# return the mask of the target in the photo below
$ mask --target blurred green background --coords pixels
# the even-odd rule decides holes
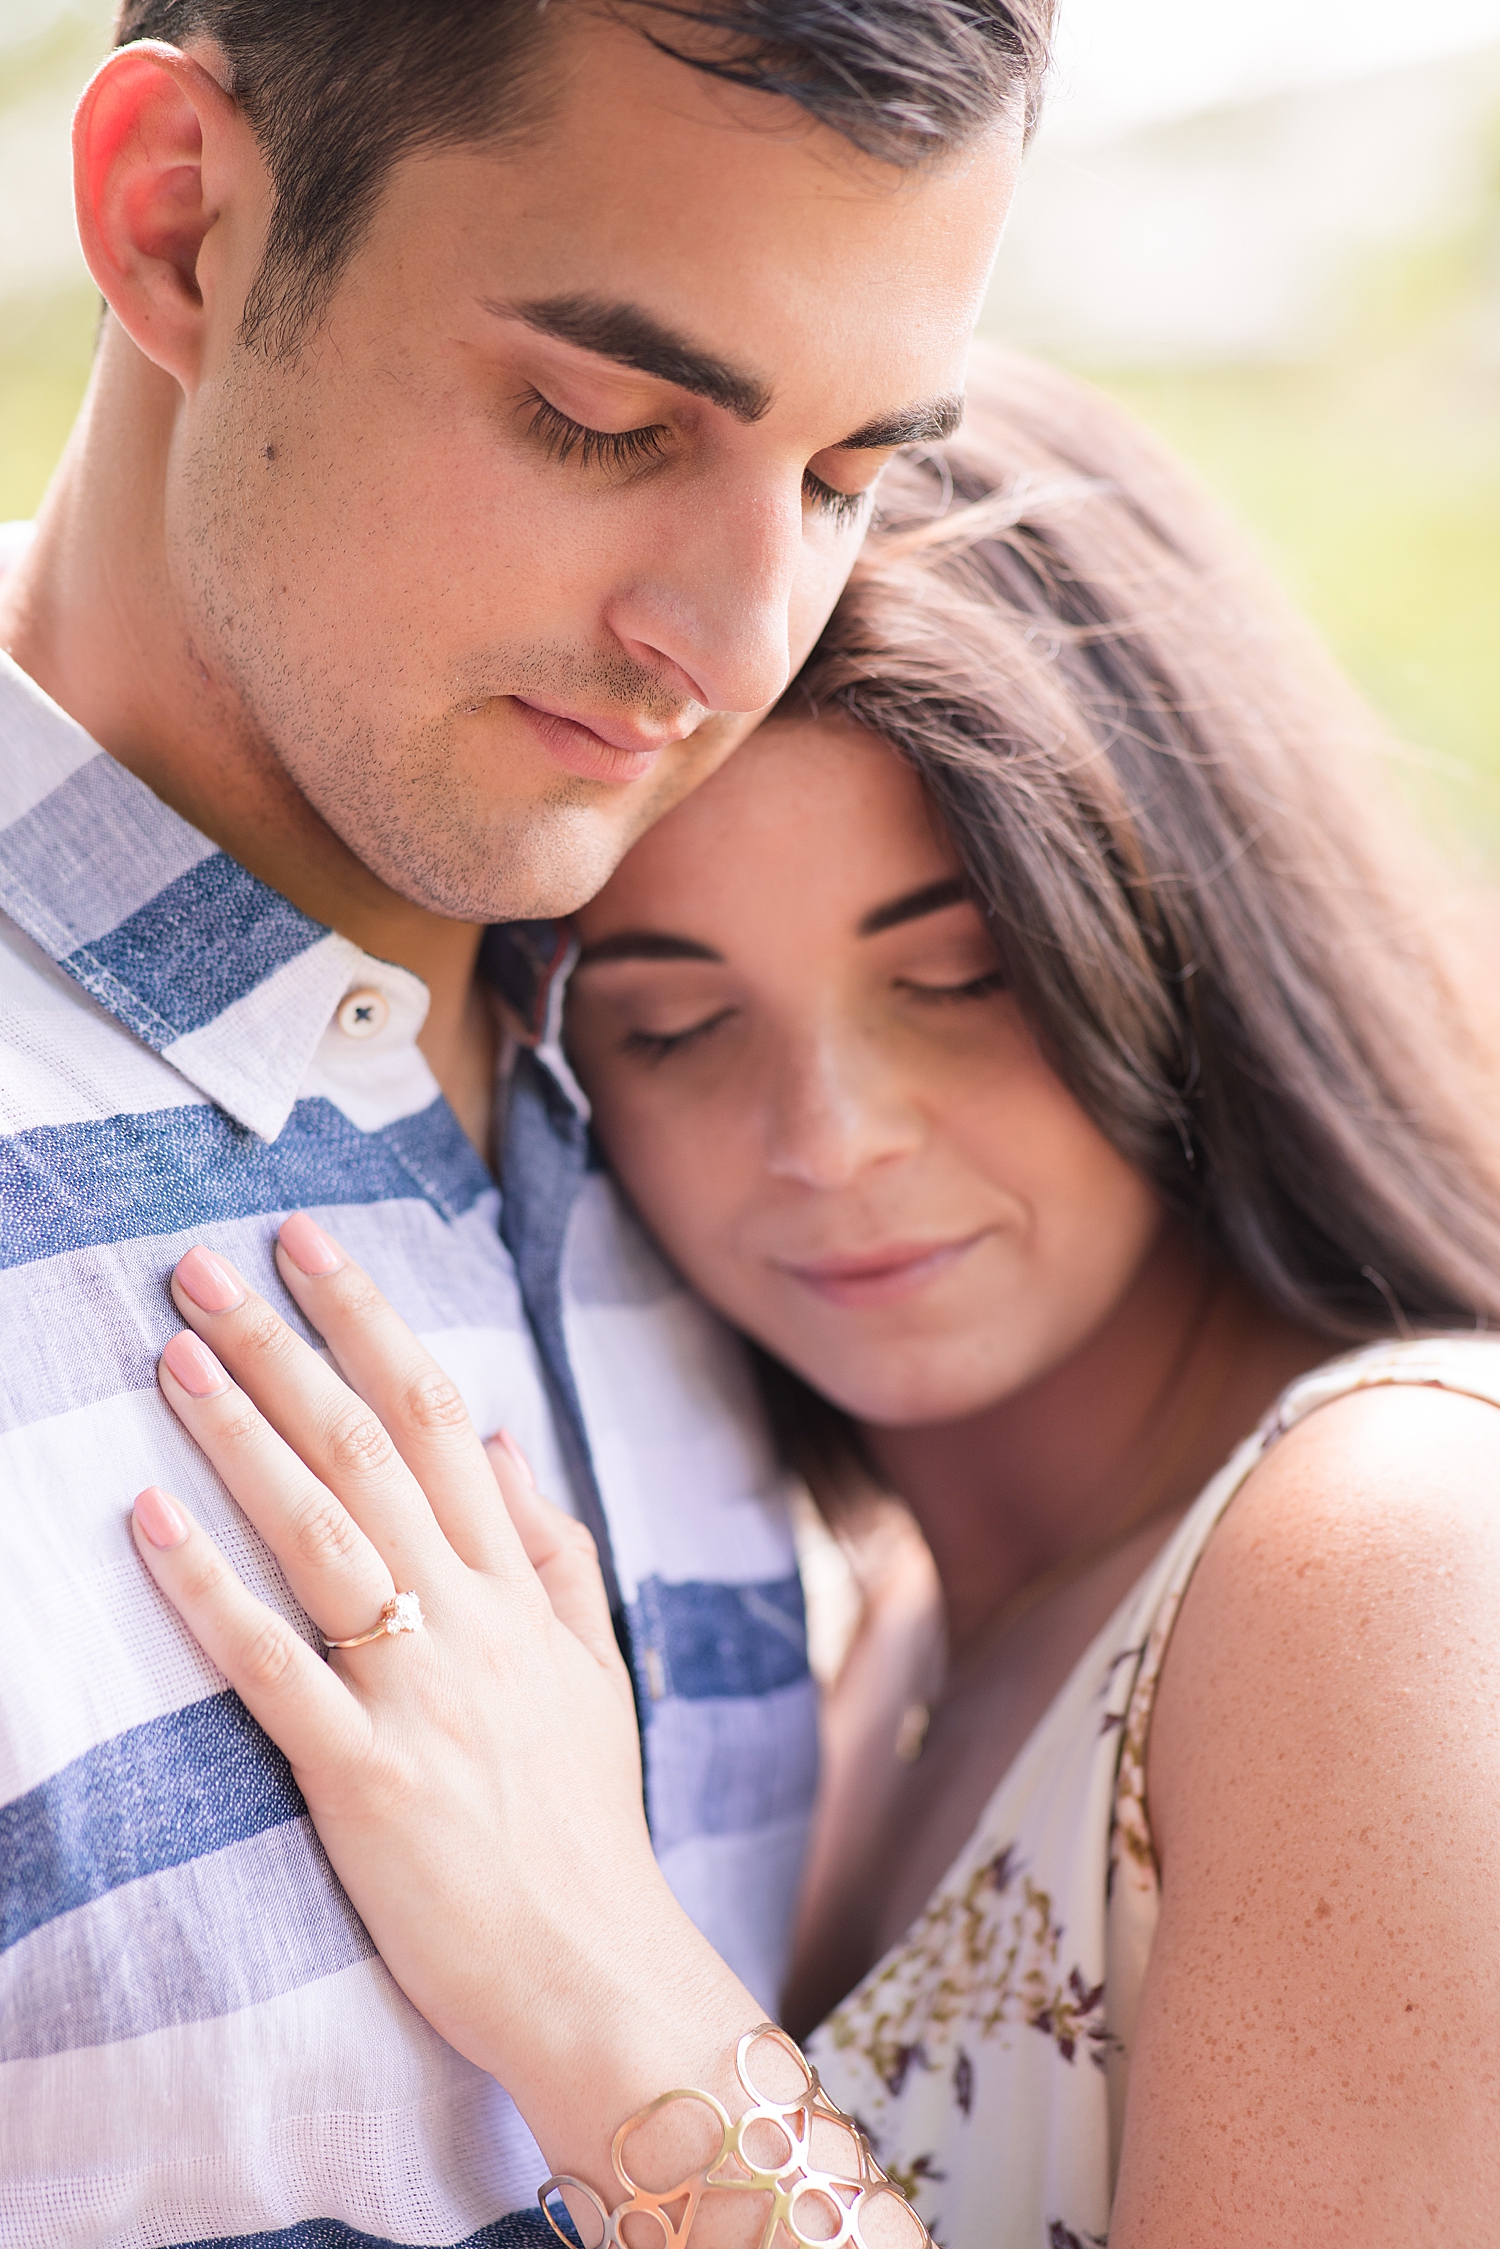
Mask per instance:
[[[1191,460],[1256,533],[1279,573],[1406,745],[1409,784],[1476,871],[1500,868],[1500,47],[1361,74],[1359,58],[1307,85],[1187,88],[1171,115],[1098,113],[1109,53],[1089,49],[1086,33],[1150,14],[1151,0],[1075,0],[1075,44],[1030,167],[984,322],[990,331],[1056,354],[1106,384]],[[91,0],[0,0],[0,520],[31,514],[59,455],[86,381],[97,314],[66,216],[68,106],[104,47],[108,11]]]
[[[1106,384],[1190,460],[1257,534],[1283,582],[1305,608],[1409,753],[1405,779],[1450,848],[1490,872],[1500,867],[1500,369],[1476,361],[1476,315],[1494,282],[1500,223],[1500,196],[1485,228],[1391,263],[1333,347],[1309,365],[1105,373]]]

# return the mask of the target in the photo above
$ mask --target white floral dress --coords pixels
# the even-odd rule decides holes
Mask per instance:
[[[1160,1888],[1144,1793],[1146,1744],[1157,1678],[1180,1601],[1215,1526],[1251,1471],[1281,1435],[1321,1405],[1360,1388],[1396,1384],[1433,1385],[1500,1404],[1500,1341],[1474,1336],[1382,1344],[1334,1360],[1296,1380],[1204,1491],[1081,1660],[995,1790],[971,1838],[910,1929],[813,2036],[808,2048],[832,2097],[859,2119],[945,2249],[1093,2249],[1107,2238],[1136,2006],[1156,1924]]]

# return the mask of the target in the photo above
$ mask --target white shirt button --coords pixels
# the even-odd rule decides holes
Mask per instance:
[[[342,1002],[337,1012],[336,1020],[341,1031],[351,1039],[360,1040],[375,1036],[384,1028],[389,1018],[389,1004],[384,995],[374,988],[362,988],[349,993]]]

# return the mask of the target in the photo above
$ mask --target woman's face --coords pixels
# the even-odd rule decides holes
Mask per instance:
[[[613,1168],[671,1258],[704,1297],[853,1416],[881,1426],[917,1425],[968,1415],[1009,1395],[1071,1356],[1117,1303],[1145,1259],[1161,1223],[1157,1201],[1047,1067],[1000,975],[983,917],[964,895],[956,856],[910,770],[878,740],[843,723],[770,724],[638,843],[577,922],[582,951],[568,1001],[568,1045]]]

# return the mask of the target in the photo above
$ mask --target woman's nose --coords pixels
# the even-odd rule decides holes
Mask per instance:
[[[871,1165],[912,1151],[920,1137],[920,1113],[905,1097],[899,1078],[864,1041],[823,1039],[786,1060],[772,1094],[768,1124],[768,1161],[772,1175],[824,1191],[849,1185]]]

